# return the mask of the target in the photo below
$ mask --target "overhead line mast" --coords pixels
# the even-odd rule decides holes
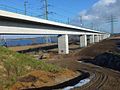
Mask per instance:
[[[111,34],[114,34],[114,23],[118,21],[116,19],[118,18],[115,18],[112,14],[108,20],[108,23],[111,23]]]
[[[46,0],[44,0],[45,12],[45,19],[48,20],[48,1]]]
[[[27,15],[27,5],[28,1],[25,0],[24,3],[24,14]]]

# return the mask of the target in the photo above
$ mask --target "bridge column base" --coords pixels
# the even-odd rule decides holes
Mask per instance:
[[[59,49],[58,53],[61,54],[69,54],[69,46],[68,39],[68,35],[67,34],[65,35],[59,35],[58,38],[58,49]]]
[[[80,47],[87,47],[87,35],[83,35],[81,36],[80,37]]]

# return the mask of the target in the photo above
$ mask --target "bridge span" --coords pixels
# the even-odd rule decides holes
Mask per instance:
[[[19,14],[6,11],[0,10],[0,34],[3,35],[58,35],[58,49],[59,54],[69,54],[69,48],[68,35],[79,35],[80,37],[80,47],[86,47],[88,42],[87,41],[89,35],[90,43],[100,42],[99,41],[107,38],[111,35],[108,33],[102,32],[89,29],[76,26],[65,24],[60,23],[52,21],[41,19],[29,16]]]

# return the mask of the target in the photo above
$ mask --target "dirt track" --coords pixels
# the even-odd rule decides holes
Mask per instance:
[[[120,73],[115,72],[108,69],[98,67],[97,69],[97,67],[93,65],[94,66],[90,65],[92,66],[89,65],[86,65],[86,66],[88,70],[87,69],[88,72],[93,74],[94,76],[94,77],[89,84],[85,85],[86,86],[81,87],[81,90],[119,90],[120,89],[120,85],[119,87],[120,84],[120,80],[119,77]],[[80,90],[80,88],[78,88],[79,90]],[[82,70],[84,70],[83,68]]]
[[[60,61],[54,61],[50,62],[53,63],[63,67],[67,67],[68,68],[76,71],[77,70],[81,70],[87,72],[89,72],[92,77],[93,77],[91,81],[89,81],[91,82],[79,88],[75,88],[74,90],[120,90],[120,73],[116,71],[105,68],[99,67],[95,65],[84,63],[83,62],[81,63],[77,61],[73,60],[70,60],[68,57],[68,59]]]
[[[118,52],[120,51],[116,49],[116,47],[118,43],[116,44],[115,40],[105,40],[107,41],[103,41],[99,43],[97,43],[81,50],[78,50],[77,53],[75,53],[72,57],[71,55],[66,58],[62,58],[62,60],[57,60],[49,61],[49,63],[54,63],[52,64],[58,65],[62,67],[66,67],[68,68],[76,71],[77,70],[81,70],[85,72],[89,72],[92,77],[93,77],[91,81],[87,84],[79,88],[75,88],[74,90],[120,90],[120,72],[118,71],[113,70],[108,68],[104,68],[99,66],[88,63],[81,62],[81,63],[77,61],[81,59],[82,56],[82,59],[87,58],[87,59],[90,58],[94,58],[95,56],[100,54],[104,52]]]

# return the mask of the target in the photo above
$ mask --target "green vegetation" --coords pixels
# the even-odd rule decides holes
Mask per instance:
[[[35,59],[31,56],[23,54],[17,53],[7,49],[8,48],[2,47],[0,47],[0,85],[7,89],[8,88],[12,85],[18,80],[20,76],[24,75],[34,70],[42,70],[55,73],[60,71],[61,69],[61,68],[54,65],[48,64],[42,61],[39,61]]]

